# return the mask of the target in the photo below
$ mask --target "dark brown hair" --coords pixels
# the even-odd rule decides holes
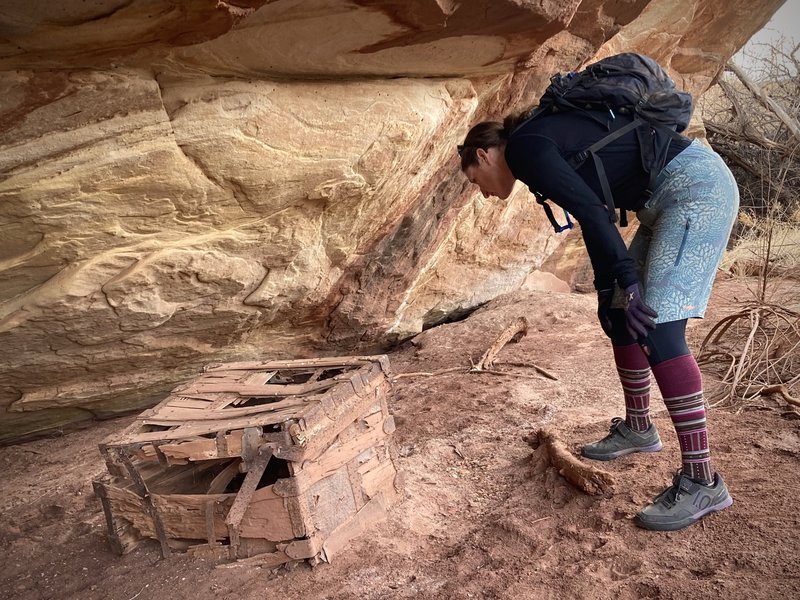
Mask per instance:
[[[503,148],[506,143],[511,132],[529,116],[531,110],[526,110],[521,112],[508,115],[502,123],[495,121],[484,121],[473,126],[467,134],[462,145],[458,145],[458,152],[461,159],[461,171],[477,163],[477,149],[487,150],[493,147]]]

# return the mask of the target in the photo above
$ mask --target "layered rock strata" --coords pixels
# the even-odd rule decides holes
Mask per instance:
[[[0,426],[0,443],[20,440],[83,421],[141,409],[208,362],[233,358],[285,357],[362,352],[412,336],[425,327],[457,317],[499,294],[549,280],[535,273],[562,243],[522,187],[507,201],[482,198],[460,175],[454,149],[472,122],[533,103],[551,75],[618,51],[638,50],[656,57],[694,95],[704,92],[729,57],[764,24],[782,2],[673,0],[587,1],[311,0],[98,0],[94,2],[32,0],[22,5],[0,7]]]

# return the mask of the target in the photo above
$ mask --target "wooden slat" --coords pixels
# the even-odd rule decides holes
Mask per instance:
[[[233,501],[233,494],[208,495],[202,494],[172,494],[166,495],[154,494],[153,499],[161,514],[164,522],[165,529],[170,537],[171,542],[176,539],[190,539],[195,540],[207,538],[212,528],[216,541],[222,542],[228,534],[224,519]],[[210,503],[214,503],[214,509],[210,514],[207,509]],[[209,527],[209,519],[214,519],[213,528]]]
[[[117,554],[122,555],[131,548],[121,539],[117,524],[109,498],[104,483],[96,480],[93,484],[95,495],[100,498],[106,522],[109,540],[113,550]]]
[[[219,544],[216,539],[215,516],[215,508],[216,504],[212,499],[206,502],[206,533],[208,545],[213,547]]]
[[[250,372],[250,376],[243,380],[243,383],[250,385],[257,385],[262,386],[267,384],[278,372],[277,370],[272,370],[265,372]]]
[[[217,394],[216,397],[217,398],[207,410],[217,410],[225,408],[239,398],[238,394],[231,393],[227,394]]]
[[[335,472],[340,468],[354,459],[364,451],[377,445],[387,438],[382,425],[378,425],[356,437],[352,438],[345,443],[332,445],[316,459],[302,462],[302,469],[295,466],[294,479],[286,479],[278,481],[275,485],[276,493],[280,495],[296,495],[304,493],[310,485]]]
[[[260,413],[268,413],[290,408],[306,406],[310,400],[295,397],[291,397],[277,402],[255,406],[237,408],[209,409],[183,408],[168,406],[162,407],[151,416],[143,420],[143,424],[170,423],[174,422],[195,421],[224,420],[243,416],[256,415]]]
[[[361,476],[361,484],[363,492],[370,498],[374,498],[378,493],[388,485],[388,481],[393,480],[397,473],[391,460],[386,460],[377,467],[366,473]]]
[[[209,405],[209,401],[181,396],[175,396],[173,397],[169,397],[163,405],[164,407],[177,408],[199,409],[203,410],[207,409]]]
[[[288,384],[284,385],[276,384],[254,385],[236,382],[224,383],[204,383],[200,382],[188,384],[192,386],[186,389],[185,393],[235,393],[241,396],[257,397],[300,396],[319,392],[334,386],[345,379],[339,379],[331,378],[306,384]]]
[[[175,440],[235,429],[242,429],[252,426],[265,426],[279,424],[289,419],[298,417],[296,409],[293,408],[251,416],[214,421],[201,421],[184,423],[177,427],[166,431],[140,433],[131,437],[131,439],[122,441],[131,444],[147,442]],[[175,422],[165,421],[166,424],[175,425]],[[156,420],[151,424],[157,424]]]
[[[264,446],[259,451],[258,455],[252,464],[226,518],[226,524],[228,528],[232,557],[236,557],[238,553],[239,539],[240,535],[239,526],[260,480],[273,454],[273,449],[269,446]]]
[[[133,481],[134,485],[142,498],[149,513],[152,519],[156,536],[161,546],[162,557],[166,558],[171,554],[163,523],[146,484],[140,474],[127,455],[124,450],[118,449],[116,456],[124,466]]]
[[[218,437],[225,442],[218,443],[216,439],[205,438],[195,439],[160,445],[160,449],[170,461],[199,461],[230,457],[241,457],[243,430],[235,430],[226,435],[222,431]],[[274,433],[261,433],[262,442],[276,446],[289,444],[288,434],[284,432]]]
[[[295,537],[290,515],[284,499],[276,495],[273,490],[273,486],[266,486],[255,491],[239,526],[240,536],[243,542],[245,538],[264,538],[273,542],[287,541]],[[243,546],[242,550],[247,550]]]
[[[362,366],[374,362],[378,362],[383,355],[373,356],[341,357],[327,357],[312,359],[298,359],[282,361],[248,361],[214,364],[207,365],[204,369],[206,373],[231,370],[268,370],[275,369],[280,370],[298,368],[337,367]]]

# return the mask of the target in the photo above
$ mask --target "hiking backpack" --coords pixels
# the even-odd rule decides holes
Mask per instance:
[[[670,140],[686,129],[692,114],[692,96],[680,90],[654,59],[635,53],[622,53],[603,59],[588,66],[582,71],[553,75],[550,84],[531,113],[511,134],[538,117],[560,111],[580,111],[610,130],[610,126],[617,114],[633,114],[633,121],[614,131],[576,155],[570,162],[570,166],[577,171],[590,157],[594,163],[611,221],[617,222],[612,194],[598,150],[636,129],[644,168],[650,175],[646,195],[652,194],[656,178],[666,161]],[[544,197],[534,191],[537,200],[544,208],[557,233],[573,226],[567,213],[567,226],[558,226]],[[611,121],[601,119],[590,111],[607,111]],[[625,211],[620,209],[620,226],[627,226]]]

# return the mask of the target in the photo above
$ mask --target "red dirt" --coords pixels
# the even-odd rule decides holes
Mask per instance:
[[[532,326],[522,342],[508,345],[499,353],[498,366],[526,377],[451,373],[400,379],[389,402],[398,424],[396,439],[405,480],[402,503],[394,507],[390,518],[328,563],[313,568],[305,564],[271,569],[237,566],[226,568],[178,554],[162,561],[156,543],[148,542],[123,558],[112,554],[106,541],[104,519],[90,482],[105,470],[96,445],[109,434],[129,424],[129,417],[58,437],[0,449],[3,494],[0,500],[0,543],[4,549],[0,575],[0,597],[24,600],[51,598],[142,600],[251,599],[293,597],[305,600],[363,599],[690,598],[704,597],[749,598],[800,597],[800,538],[797,534],[796,494],[800,486],[800,421],[790,419],[778,399],[737,415],[727,409],[711,409],[709,425],[716,466],[726,479],[736,504],[681,532],[659,533],[637,529],[630,518],[666,485],[680,462],[677,442],[657,391],[652,406],[666,447],[660,454],[634,455],[601,466],[614,475],[616,491],[607,497],[589,497],[572,487],[551,469],[538,472],[523,436],[546,424],[572,449],[605,433],[609,418],[620,413],[621,395],[608,344],[594,321],[594,299],[591,295],[532,293],[500,297],[465,320],[428,330],[390,355],[394,372],[428,371],[470,364],[513,319],[524,315]],[[741,280],[718,281],[707,320],[689,325],[693,350],[714,322],[734,309],[734,297],[747,295]],[[501,365],[503,361],[532,361],[559,377],[559,382],[538,377],[532,369]]]

